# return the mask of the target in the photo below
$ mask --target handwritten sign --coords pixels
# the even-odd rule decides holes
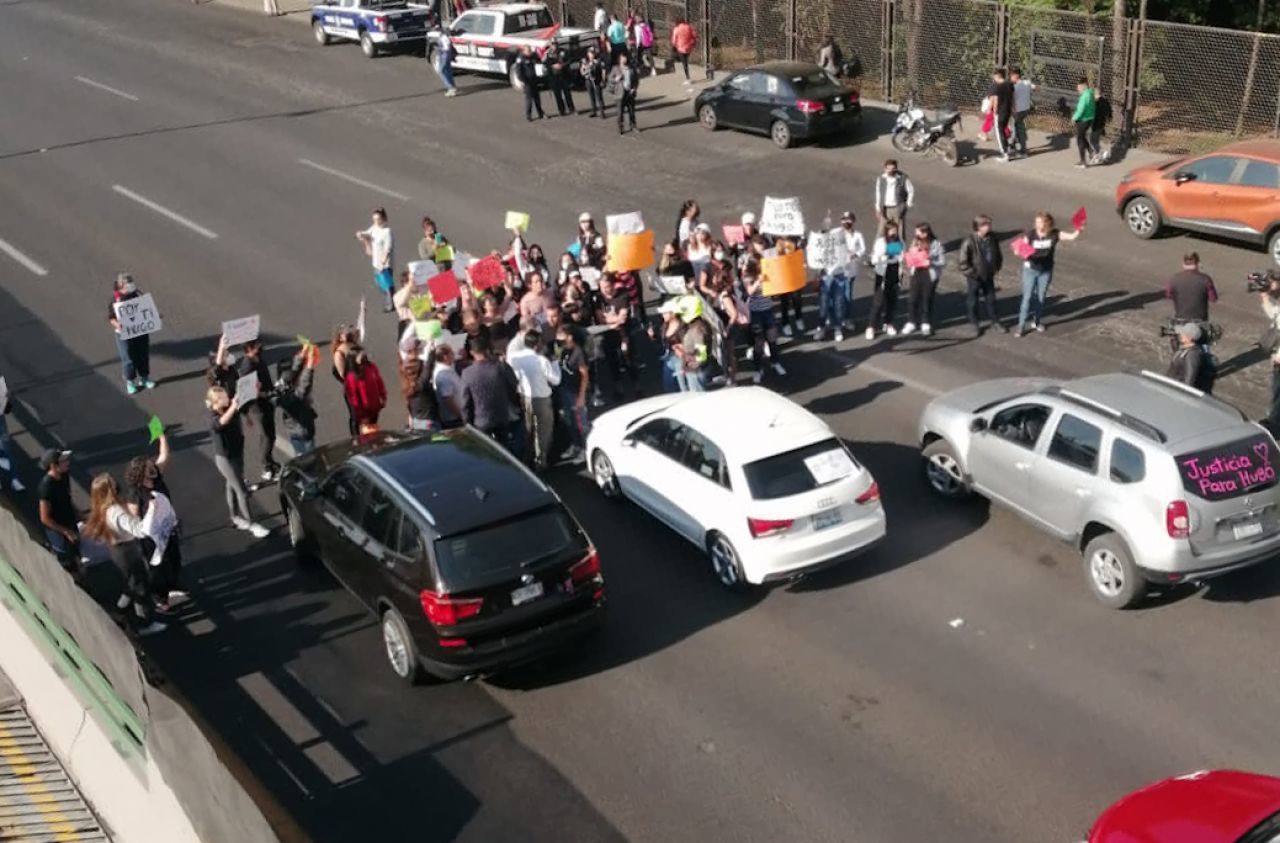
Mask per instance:
[[[506,211],[504,227],[506,230],[513,231],[527,232],[530,222],[530,216],[526,213],[514,211]]]
[[[500,259],[490,256],[473,263],[469,268],[469,272],[473,286],[481,290],[501,285],[505,280],[506,272]]]
[[[1277,451],[1271,437],[1264,432],[1223,446],[1182,455],[1176,458],[1185,491],[1206,500],[1216,501],[1241,495],[1256,487],[1276,483]]]
[[[457,355],[461,354],[464,349],[467,338],[466,333],[460,333],[442,332],[436,343],[438,345],[448,345],[453,351]]]
[[[252,372],[239,378],[236,383],[235,397],[242,408],[259,397],[260,387],[258,376],[256,372]]]
[[[833,449],[819,453],[804,459],[805,466],[817,484],[824,485],[846,477],[853,473],[857,469],[846,452],[840,448]]]
[[[722,226],[723,239],[726,245],[732,246],[744,243],[746,239],[744,226],[740,225],[731,225],[727,224]]]
[[[850,254],[846,237],[843,229],[834,229],[824,232],[811,232],[808,239],[806,251],[808,266],[813,269],[828,271],[843,269],[850,262]]]
[[[602,273],[597,268],[586,266],[588,267],[581,267],[579,271],[584,283],[586,283],[591,290],[599,290],[599,283]]]
[[[1035,253],[1035,249],[1031,245],[1025,236],[1016,239],[1012,242],[1010,248],[1020,259],[1027,260]]]
[[[805,233],[805,226],[799,198],[794,197],[782,198],[766,196],[761,216],[759,228],[761,232],[770,235],[800,237]]]
[[[150,438],[148,443],[154,443],[164,435],[165,429],[163,423],[158,416],[153,415],[148,422],[148,430]]]
[[[419,320],[432,311],[434,307],[434,303],[430,295],[422,295],[411,298],[408,303],[409,308],[414,318]]]
[[[442,324],[439,320],[433,319],[423,322],[415,322],[413,326],[414,331],[419,340],[425,343],[433,343],[443,335],[443,328]]]
[[[452,263],[452,269],[456,277],[461,281],[466,280],[469,274],[469,267],[475,262],[471,255],[465,252],[455,251]]]
[[[646,229],[642,215],[639,211],[606,216],[607,234],[615,235],[640,234]]]
[[[411,282],[414,286],[421,287],[425,287],[429,278],[433,277],[438,271],[434,262],[426,260],[408,262],[407,268],[410,274]]]
[[[157,332],[162,329],[162,320],[151,294],[147,293],[130,299],[113,303],[113,307],[119,327],[119,333],[122,338],[127,340]]]
[[[802,249],[782,255],[777,255],[763,258],[761,262],[761,270],[763,278],[763,294],[767,296],[776,296],[800,290],[804,287],[806,282],[805,255]]]
[[[433,301],[441,304],[452,301],[458,298],[460,294],[460,285],[452,270],[448,270],[428,279],[428,285]]]
[[[676,296],[682,295],[688,291],[688,283],[685,277],[681,275],[669,275],[665,276],[650,277],[650,285],[654,291],[661,295]]]
[[[260,331],[260,316],[256,314],[251,316],[224,321],[222,325],[222,333],[225,338],[228,347],[244,344],[257,339]]]

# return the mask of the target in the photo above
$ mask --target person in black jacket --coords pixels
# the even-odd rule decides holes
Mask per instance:
[[[572,97],[572,80],[568,58],[564,49],[553,45],[546,51],[543,61],[546,75],[553,94],[558,112],[560,116],[565,116],[575,113],[575,108]]]
[[[421,357],[421,344],[415,344],[406,355],[401,356],[399,377],[402,396],[405,401],[408,414],[408,425],[411,430],[428,431],[441,429],[441,420],[438,401],[433,380],[436,361],[436,352],[434,348],[427,354],[425,361]]]
[[[1168,377],[1210,394],[1216,377],[1216,368],[1212,356],[1207,353],[1201,342],[1203,331],[1198,323],[1182,323],[1176,329],[1179,341],[1179,347],[1169,367]]]
[[[979,299],[983,300],[986,314],[991,326],[998,326],[1007,333],[1008,327],[999,322],[996,312],[994,278],[1004,265],[1000,244],[992,232],[992,219],[983,213],[972,220],[972,232],[961,245],[957,266],[967,281],[966,304],[968,317],[974,336],[982,334],[978,311]]]
[[[619,94],[618,129],[620,135],[627,131],[640,132],[636,119],[636,102],[640,78],[638,71],[631,64],[627,54],[623,52],[618,55],[618,63],[612,72],[611,85],[616,83]],[[624,128],[628,119],[630,124],[629,129]]]
[[[591,103],[590,117],[607,117],[607,110],[604,92],[606,81],[606,69],[599,57],[598,51],[594,46],[587,50],[586,56],[580,64],[579,69],[588,92]]]
[[[274,456],[274,450],[276,433],[275,406],[271,397],[274,388],[269,369],[262,356],[262,344],[258,338],[244,343],[243,352],[236,365],[236,371],[239,379],[251,374],[257,374],[260,397],[243,405],[240,411],[248,426],[258,429],[263,468],[261,475],[262,482],[270,482],[277,479],[280,467]]]
[[[536,61],[531,46],[524,46],[517,58],[514,67],[516,80],[521,84],[524,100],[524,110],[527,121],[533,121],[535,111],[538,119],[547,119],[543,111],[540,99],[538,76],[536,70]]]
[[[319,359],[319,350],[314,346],[305,346],[289,361],[280,361],[277,367],[276,402],[280,409],[283,432],[289,441],[295,457],[308,452],[315,447],[317,413],[313,406],[311,398],[315,369]]]

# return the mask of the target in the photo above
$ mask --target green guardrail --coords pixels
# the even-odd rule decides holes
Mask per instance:
[[[72,636],[57,622],[43,602],[32,592],[18,570],[0,557],[0,602],[15,612],[36,643],[43,650],[58,673],[68,682],[79,699],[93,714],[107,732],[118,752],[128,760],[145,757],[145,725],[143,719],[120,696],[103,673],[86,655]]]

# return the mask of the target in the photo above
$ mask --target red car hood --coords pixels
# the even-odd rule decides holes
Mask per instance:
[[[1105,811],[1095,823],[1089,837],[1089,843],[1235,843],[1243,834],[1280,809],[1280,779],[1263,775],[1233,771],[1201,771],[1155,783],[1126,796]]]

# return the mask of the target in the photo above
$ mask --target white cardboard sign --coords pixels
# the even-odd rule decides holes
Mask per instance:
[[[655,291],[662,295],[676,296],[685,294],[688,290],[688,284],[684,276],[680,275],[673,275],[669,276],[651,276],[651,284]]]
[[[235,396],[241,408],[259,397],[260,383],[256,372],[252,372],[237,379]]]
[[[809,268],[828,271],[841,268],[848,264],[850,257],[847,241],[843,229],[833,229],[825,232],[811,232],[807,242],[806,255]]]
[[[628,235],[641,234],[646,230],[642,214],[638,211],[621,214],[606,216],[607,233],[611,235]]]
[[[410,273],[411,281],[414,286],[422,287],[426,287],[428,279],[437,274],[437,269],[435,263],[429,260],[421,260],[408,263],[407,267]]]
[[[249,342],[258,338],[260,330],[260,315],[256,315],[224,321],[222,325],[222,332],[228,347],[240,345]]]
[[[766,196],[760,220],[759,229],[764,234],[779,236],[801,237],[806,232],[799,197],[790,197],[782,198]]]
[[[147,293],[127,300],[115,302],[113,308],[120,327],[120,336],[125,339],[131,339],[160,331],[162,327],[162,320],[151,294]]]

